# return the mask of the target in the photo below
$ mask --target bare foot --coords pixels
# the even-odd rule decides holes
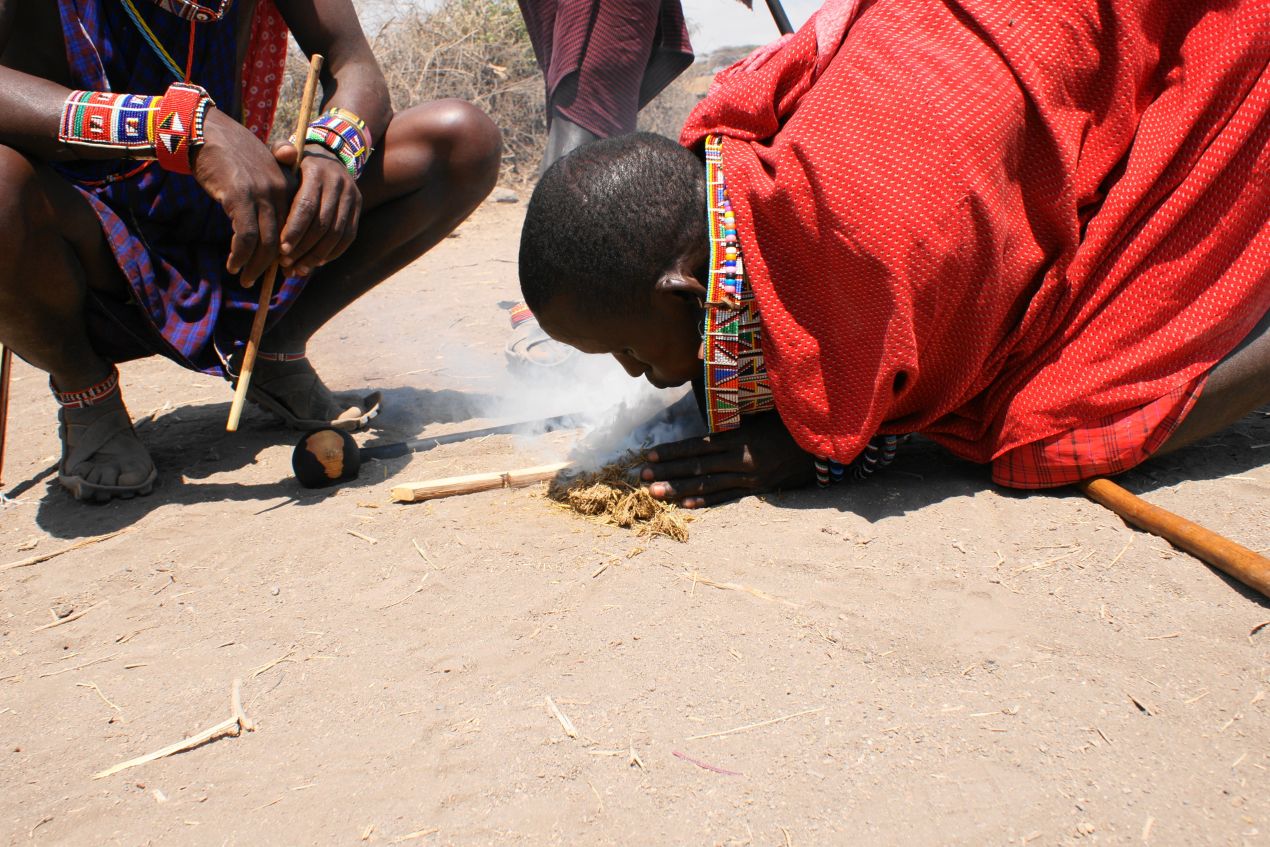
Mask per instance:
[[[117,393],[96,405],[79,408],[62,408],[59,412],[63,453],[58,480],[77,500],[106,502],[116,497],[125,499],[151,493],[158,474],[147,451],[136,435],[121,396]]]

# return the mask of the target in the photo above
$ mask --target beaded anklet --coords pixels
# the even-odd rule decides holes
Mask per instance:
[[[523,303],[518,303],[510,309],[510,322],[513,329],[514,329],[527,322],[535,319],[534,315],[527,305]]]
[[[64,392],[57,389],[51,377],[49,382],[51,391],[59,404],[62,408],[78,409],[100,405],[112,396],[119,392],[119,373],[117,367],[112,367],[111,372],[104,380],[90,387],[76,391]]]
[[[359,178],[369,158],[371,151],[370,141],[365,122],[351,111],[336,106],[320,116],[310,124],[305,135],[305,142],[317,144],[332,152],[346,167],[355,180]]]
[[[281,363],[300,361],[307,358],[307,353],[303,352],[295,353],[268,353],[260,350],[256,357],[258,361]]]

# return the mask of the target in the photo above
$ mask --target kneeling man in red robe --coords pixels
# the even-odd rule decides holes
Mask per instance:
[[[995,481],[1012,487],[1043,488],[1122,471],[1218,430],[1270,401],[1270,0],[830,0],[803,28],[724,71],[687,121],[679,145],[651,135],[628,135],[587,146],[554,164],[535,191],[521,241],[521,281],[525,298],[549,334],[586,352],[613,354],[629,372],[662,387],[697,381],[712,435],[653,448],[643,475],[655,495],[695,507],[762,490],[864,475],[889,459],[903,434],[921,433],[962,457],[991,465]]]

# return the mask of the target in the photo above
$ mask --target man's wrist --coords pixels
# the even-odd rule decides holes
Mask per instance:
[[[175,173],[192,174],[195,153],[205,142],[205,124],[209,112],[215,107],[215,103],[204,88],[186,83],[175,83],[170,86],[160,102],[156,116],[154,130],[155,157],[162,168]]]
[[[342,163],[355,180],[359,178],[367,163],[372,152],[369,132],[364,121],[349,110],[335,107],[320,116],[310,124],[304,138],[306,146],[315,144],[329,151]]]

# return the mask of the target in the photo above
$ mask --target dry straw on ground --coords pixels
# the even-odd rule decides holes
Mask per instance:
[[[638,527],[640,535],[663,536],[682,542],[688,539],[687,517],[678,507],[653,498],[645,487],[631,483],[631,474],[644,460],[632,453],[594,472],[559,476],[549,484],[548,497],[581,514],[626,528]]]

